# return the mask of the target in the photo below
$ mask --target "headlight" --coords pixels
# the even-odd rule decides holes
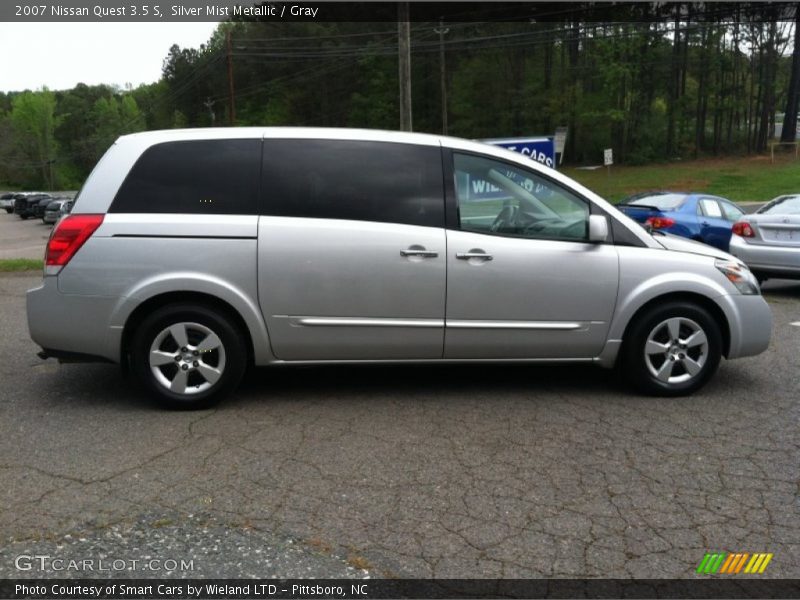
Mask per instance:
[[[716,268],[744,295],[755,295],[760,294],[760,289],[756,278],[744,264],[737,261],[718,259],[714,261]]]

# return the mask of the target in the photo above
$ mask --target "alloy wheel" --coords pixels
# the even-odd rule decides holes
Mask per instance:
[[[669,384],[677,384],[690,381],[702,371],[708,357],[708,339],[704,330],[696,321],[683,317],[672,317],[661,322],[653,328],[647,337],[644,348],[644,358],[648,371],[659,381]]]
[[[206,391],[214,385],[223,375],[226,364],[226,355],[224,346],[219,336],[206,326],[195,322],[179,322],[165,328],[156,336],[151,345],[148,356],[149,367],[155,379],[162,387],[176,394],[191,395]]]

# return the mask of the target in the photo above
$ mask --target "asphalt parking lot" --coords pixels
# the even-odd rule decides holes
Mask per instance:
[[[20,258],[39,259],[44,258],[44,250],[53,225],[44,224],[41,219],[30,218],[26,220],[20,219],[17,215],[7,214],[3,209],[0,213],[0,259]]]
[[[723,363],[715,379],[701,393],[689,398],[659,399],[637,396],[617,387],[608,373],[595,368],[506,366],[432,367],[312,367],[256,370],[249,375],[239,393],[215,410],[187,413],[158,411],[111,365],[64,365],[38,359],[25,322],[24,294],[41,276],[29,273],[0,276],[0,577],[43,575],[35,570],[21,572],[14,566],[19,555],[40,553],[70,559],[193,559],[193,570],[153,573],[172,576],[569,577],[690,577],[706,551],[775,553],[764,577],[800,577],[800,434],[800,380],[797,360],[800,340],[800,282],[768,282],[764,289],[775,319],[772,345],[762,356]]]

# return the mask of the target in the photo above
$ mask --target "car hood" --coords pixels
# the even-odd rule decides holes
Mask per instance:
[[[733,256],[714,247],[695,241],[671,234],[668,233],[652,237],[668,250],[680,252],[685,252],[699,255],[728,260],[737,260]]]

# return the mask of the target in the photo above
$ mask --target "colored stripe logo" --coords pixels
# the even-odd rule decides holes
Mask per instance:
[[[773,557],[773,553],[734,553],[716,552],[714,553],[706,553],[696,570],[697,574],[737,574],[741,573],[748,574],[762,574]]]

